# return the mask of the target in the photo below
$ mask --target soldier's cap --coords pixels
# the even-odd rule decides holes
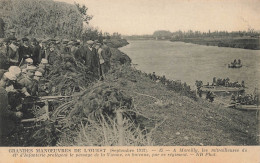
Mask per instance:
[[[90,40],[89,41],[88,39],[87,44],[92,45],[94,44],[94,41]]]
[[[105,38],[103,41],[103,43],[107,43],[108,42]]]
[[[48,63],[48,60],[43,58],[41,61],[41,63],[46,64]]]
[[[10,72],[5,72],[4,75],[7,79],[14,81],[16,80],[16,78],[15,74],[14,74]]]
[[[36,71],[34,75],[40,77],[42,77],[42,73],[38,71]]]
[[[25,37],[21,39],[23,40],[21,41],[29,41],[29,39]]]
[[[48,41],[48,39],[44,39],[43,38],[42,43],[47,43]]]
[[[60,44],[60,41],[58,40],[57,39],[56,44]]]
[[[25,61],[28,63],[33,63],[33,60],[31,58],[27,58]]]
[[[18,39],[14,37],[16,36],[11,36],[9,37],[8,37],[10,41],[16,41]]]
[[[4,42],[8,43],[10,41],[9,38],[4,38],[3,41]]]
[[[76,42],[76,43],[73,44],[75,45],[80,45],[80,42]]]
[[[41,68],[40,67],[37,71],[41,72],[43,74],[45,70]]]
[[[74,41],[70,41],[69,40],[68,45],[74,45]]]
[[[58,39],[54,38],[51,38],[48,40],[56,42]]]
[[[26,70],[29,71],[35,71],[36,69],[36,67],[34,66],[27,66]]]
[[[11,29],[10,31],[11,33],[15,33],[17,31],[15,29]]]
[[[82,42],[78,39],[78,40],[75,41],[81,43],[79,42]]]
[[[8,70],[10,72],[16,76],[17,76],[21,73],[21,69],[17,66],[10,66]]]
[[[62,42],[64,43],[68,43],[70,41],[67,39],[63,39]]]
[[[37,39],[35,38],[31,38],[32,43],[33,42],[37,42]]]

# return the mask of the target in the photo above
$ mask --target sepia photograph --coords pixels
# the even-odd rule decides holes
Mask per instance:
[[[0,147],[84,147],[141,146],[148,147],[161,146],[165,147],[180,146],[220,146],[219,152],[234,152],[223,146],[260,146],[260,136],[259,92],[260,84],[260,0],[92,0],[0,0],[0,142]]]

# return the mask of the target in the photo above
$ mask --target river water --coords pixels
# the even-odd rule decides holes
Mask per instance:
[[[244,79],[248,94],[253,92],[255,88],[260,88],[260,50],[248,50],[244,49],[210,46],[206,46],[187,43],[179,42],[148,40],[139,40],[137,41],[128,41],[130,44],[124,47],[120,48],[120,50],[128,55],[132,60],[133,64],[137,64],[135,67],[139,70],[149,73],[156,72],[157,75],[165,75],[167,79],[180,80],[189,84],[195,90],[195,80],[202,80],[205,85],[208,82],[212,82],[213,77],[220,78],[225,78],[229,77],[231,82],[237,81],[240,83]],[[236,69],[228,68],[228,64],[235,59],[240,59],[244,67]]]

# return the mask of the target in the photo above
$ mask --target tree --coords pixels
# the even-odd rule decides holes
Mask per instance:
[[[76,6],[78,10],[82,16],[84,22],[88,24],[89,24],[89,21],[94,17],[92,15],[88,15],[87,12],[88,8],[84,5],[81,6],[79,3],[75,3]]]

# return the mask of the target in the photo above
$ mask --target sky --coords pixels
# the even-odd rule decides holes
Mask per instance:
[[[88,14],[93,15],[93,19],[90,21],[90,25],[96,27],[104,32],[110,32],[108,33],[118,32],[124,35],[136,35],[151,34],[157,30],[168,30],[172,32],[179,30],[185,31],[192,30],[197,30],[205,32],[209,30],[212,31],[219,30],[231,31],[248,30],[248,28],[252,28],[256,30],[260,30],[260,0],[55,0],[57,1],[61,1],[69,3],[74,3],[74,1],[81,4],[85,4],[88,8]]]

